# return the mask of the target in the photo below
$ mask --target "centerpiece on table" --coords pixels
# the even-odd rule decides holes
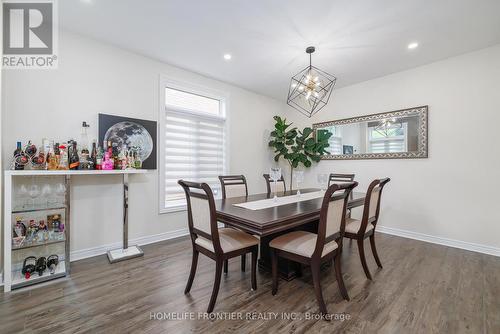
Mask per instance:
[[[291,128],[292,123],[286,123],[286,119],[274,115],[275,125],[275,129],[270,133],[271,139],[268,146],[273,147],[275,155],[274,159],[277,163],[281,157],[286,160],[290,166],[290,190],[293,190],[293,175],[294,169],[298,168],[300,164],[307,168],[311,167],[313,162],[318,163],[323,155],[331,153],[325,150],[329,145],[329,139],[333,134],[326,130],[317,131],[315,135],[312,128],[306,126],[301,132],[295,127]]]

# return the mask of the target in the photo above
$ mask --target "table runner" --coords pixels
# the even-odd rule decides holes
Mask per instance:
[[[260,210],[278,206],[300,202],[323,197],[325,193],[324,191],[317,191],[313,192],[304,193],[299,195],[293,195],[278,197],[276,201],[272,198],[267,199],[248,202],[233,204],[235,206],[251,210]]]

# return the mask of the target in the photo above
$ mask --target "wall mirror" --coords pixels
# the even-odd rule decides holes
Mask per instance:
[[[427,125],[428,119],[428,105],[413,108],[388,112],[313,124],[315,134],[321,131],[328,131],[332,133],[329,142],[331,146],[327,149],[331,154],[323,156],[323,159],[332,160],[377,159],[428,158],[428,129]]]

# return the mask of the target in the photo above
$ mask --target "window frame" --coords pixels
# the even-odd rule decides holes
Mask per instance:
[[[167,207],[165,201],[165,133],[167,108],[165,102],[166,95],[164,89],[169,88],[218,100],[220,101],[221,115],[217,116],[208,114],[200,113],[189,109],[175,108],[173,112],[187,114],[191,116],[212,120],[224,121],[224,132],[225,140],[223,146],[224,161],[223,165],[224,173],[229,173],[229,146],[230,142],[229,135],[229,128],[230,124],[228,115],[229,97],[228,93],[200,85],[173,79],[165,75],[160,75],[159,84],[159,143],[158,147],[159,153],[158,186],[158,210],[159,214],[183,211],[187,210],[186,204]]]

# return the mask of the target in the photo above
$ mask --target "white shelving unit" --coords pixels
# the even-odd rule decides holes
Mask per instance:
[[[14,288],[20,288],[34,284],[43,282],[57,278],[68,276],[70,272],[70,258],[69,254],[70,246],[70,210],[71,206],[70,195],[70,186],[71,178],[83,175],[94,175],[97,177],[103,175],[123,175],[123,248],[108,252],[108,257],[111,263],[143,255],[142,250],[137,246],[128,246],[128,176],[131,174],[144,174],[148,172],[147,170],[61,170],[54,171],[42,170],[9,170],[4,172],[4,287],[4,291],[7,292]],[[46,208],[36,208],[23,210],[13,209],[13,184],[14,178],[29,177],[38,177],[36,176],[53,177],[64,177],[66,186],[65,205],[61,206]],[[13,247],[12,242],[12,219],[13,215],[35,213],[45,211],[64,211],[65,236],[64,240],[53,240],[46,242],[42,242],[19,247]],[[18,266],[13,266],[12,261],[12,252],[20,249],[27,248],[45,247],[46,245],[65,243],[65,248],[64,255],[61,254],[59,263],[54,274],[50,274],[47,270],[41,277],[35,272],[28,280],[23,276]]]

